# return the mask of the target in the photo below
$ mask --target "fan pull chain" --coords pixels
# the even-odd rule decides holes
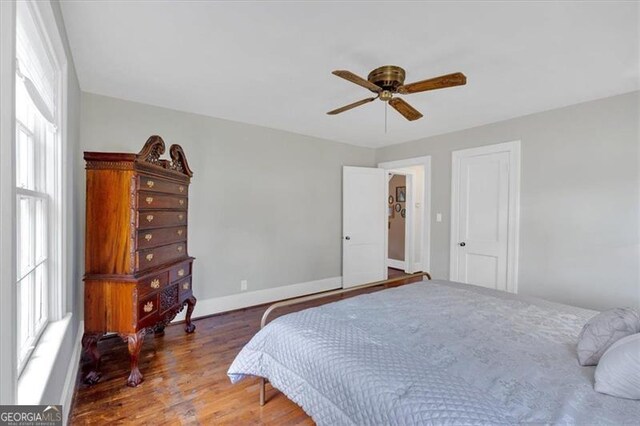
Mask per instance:
[[[387,132],[387,114],[388,106],[388,102],[385,102],[385,135]]]

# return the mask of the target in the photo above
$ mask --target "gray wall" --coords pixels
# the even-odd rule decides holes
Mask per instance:
[[[519,264],[519,293],[590,308],[603,309],[615,306],[640,306],[639,181],[639,91],[625,94],[456,132],[383,148],[376,151],[377,162],[427,155],[432,155],[432,209],[431,269],[435,277],[447,278],[449,271],[451,152],[455,150],[521,139],[521,198]],[[435,222],[436,212],[443,212],[443,222]]]
[[[167,144],[178,143],[182,145],[194,174],[190,190],[189,237],[189,253],[197,258],[194,268],[194,294],[203,299],[240,293],[240,280],[248,279],[248,291],[341,276],[341,178],[343,165],[374,166],[373,150],[262,127],[244,124],[161,108],[87,93],[82,94],[81,151],[106,151],[137,152],[151,134],[161,135]],[[84,198],[85,180],[83,175],[77,182],[76,191]],[[78,209],[79,221],[84,221],[83,200]]]

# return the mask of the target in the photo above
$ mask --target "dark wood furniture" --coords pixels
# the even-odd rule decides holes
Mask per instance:
[[[98,340],[107,332],[117,332],[128,345],[131,369],[127,384],[135,387],[144,380],[138,368],[138,358],[144,337],[149,332],[162,333],[165,327],[187,305],[185,332],[192,333],[196,327],[190,320],[197,299],[192,294],[192,259],[187,252],[187,223],[189,182],[193,174],[180,145],[172,145],[169,149],[171,160],[160,159],[165,150],[164,141],[158,136],[151,136],[138,154],[122,153],[85,152],[86,170],[86,209],[85,288],[84,310],[85,332],[82,340],[83,348],[92,359],[93,367],[85,377],[85,382],[92,384],[101,378],[98,371],[100,356],[97,346]]]

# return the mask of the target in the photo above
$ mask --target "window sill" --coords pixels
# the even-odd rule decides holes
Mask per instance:
[[[45,390],[52,372],[66,333],[71,324],[72,313],[68,313],[60,320],[48,324],[21,375],[18,381],[17,399],[17,403],[21,405],[36,405],[40,404]]]

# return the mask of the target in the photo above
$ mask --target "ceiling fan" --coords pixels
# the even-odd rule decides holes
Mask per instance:
[[[413,121],[424,116],[400,97],[394,97],[395,93],[403,95],[457,86],[466,84],[466,76],[462,73],[458,72],[416,82],[404,85],[405,73],[404,69],[398,66],[387,65],[375,69],[370,72],[366,80],[347,70],[335,70],[332,74],[359,85],[377,94],[376,96],[361,100],[328,112],[329,115],[335,115],[379,99],[386,102],[408,120]]]

